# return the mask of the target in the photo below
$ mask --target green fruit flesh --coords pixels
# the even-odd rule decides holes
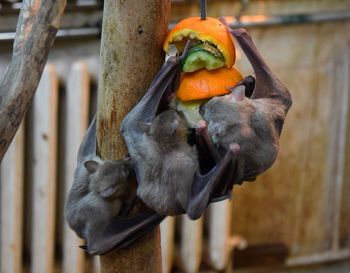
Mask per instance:
[[[190,128],[196,128],[197,125],[200,120],[203,120],[203,117],[200,115],[199,110],[200,105],[208,101],[209,100],[199,100],[188,102],[183,102],[179,100],[174,97],[170,103],[170,108],[171,108],[183,114],[184,117],[187,125]]]
[[[214,46],[210,44],[206,43],[201,43],[192,47],[189,51],[183,63],[183,72],[193,72],[200,69],[204,68],[208,70],[212,70],[217,69],[225,65],[224,58],[220,51]]]

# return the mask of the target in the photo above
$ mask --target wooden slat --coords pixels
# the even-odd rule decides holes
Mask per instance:
[[[40,273],[52,273],[54,270],[54,252],[55,230],[55,214],[56,188],[57,176],[56,172],[57,156],[57,134],[58,100],[58,79],[57,74],[53,66],[48,64],[45,69],[34,100],[33,111],[33,121],[31,129],[33,130],[33,167],[33,210],[32,247],[31,272]]]
[[[91,269],[93,269],[92,272],[95,273],[100,273],[101,271],[101,267],[100,258],[99,256],[96,256],[92,257],[93,268]]]
[[[216,270],[224,270],[226,267],[229,259],[229,255],[232,248],[229,244],[231,231],[232,207],[231,202],[227,200],[215,203],[210,205],[209,210],[209,241],[208,245],[209,261],[210,265]]]
[[[74,172],[76,165],[76,156],[82,139],[88,126],[88,125],[90,90],[90,80],[87,65],[82,62],[78,62],[73,65],[68,78],[67,95],[67,106],[65,116],[66,124],[65,129],[64,168],[65,172],[64,174],[65,196],[67,196],[72,186]],[[64,225],[63,246],[63,273],[82,273],[84,270],[84,252],[77,246],[84,244],[69,227],[66,221]]]
[[[1,164],[1,188],[0,197],[1,202],[0,206],[1,212],[1,229],[0,273],[22,273],[22,254],[23,238],[22,234],[23,222],[23,206],[24,184],[24,178],[23,174],[24,170],[24,127],[22,123]]]
[[[188,218],[186,214],[181,217],[181,238],[179,256],[180,263],[182,268],[185,273],[191,273],[198,272],[199,267],[201,262],[202,255],[203,237],[203,216],[197,220],[193,221]]]
[[[350,94],[350,81],[349,77],[350,73],[350,46],[349,44],[343,56],[344,62],[344,66],[343,81],[345,81],[344,91],[348,96],[346,101],[347,105],[345,130],[346,130],[344,135],[345,139],[344,155],[343,170],[343,186],[340,193],[341,195],[340,224],[339,222],[339,248],[345,248],[350,250],[350,225],[349,227],[350,219],[350,178],[349,180],[350,174]]]
[[[348,49],[346,46],[345,50],[340,51],[340,54],[335,58],[333,68],[332,66],[333,76],[333,86],[334,98],[338,98],[332,103],[332,107],[338,110],[332,112],[331,120],[333,121],[330,126],[330,131],[333,132],[330,147],[330,166],[331,166],[328,180],[329,182],[329,189],[326,191],[333,193],[332,204],[328,204],[330,209],[328,213],[331,220],[331,224],[330,229],[332,233],[332,251],[338,251],[339,249],[340,226],[341,220],[341,212],[342,194],[344,178],[346,142],[346,133],[348,120],[349,86],[349,60]]]
[[[173,217],[168,217],[160,224],[161,238],[161,245],[162,259],[162,263],[163,273],[168,273],[171,271],[173,260],[174,241],[175,222],[175,218]]]

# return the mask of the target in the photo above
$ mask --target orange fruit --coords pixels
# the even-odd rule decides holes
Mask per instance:
[[[183,73],[181,76],[181,81],[178,89],[176,92],[176,96],[179,100],[184,101],[188,101],[211,98],[211,97],[223,95],[229,93],[228,88],[232,87],[242,80],[243,78],[239,71],[233,67],[231,68],[224,67],[214,70],[208,70],[202,69],[195,72],[189,73]]]
[[[235,61],[235,47],[231,35],[228,31],[227,27],[219,20],[211,17],[207,17],[206,20],[203,20],[199,17],[189,17],[179,22],[167,35],[164,43],[163,48],[166,52],[168,52],[170,44],[174,44],[179,49],[184,46],[185,43],[188,38],[192,39],[196,39],[204,42],[208,42],[216,46],[218,50],[222,53],[225,60],[225,64],[228,68],[232,67]]]

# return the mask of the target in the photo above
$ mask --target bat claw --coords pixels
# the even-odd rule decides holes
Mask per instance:
[[[201,133],[205,130],[207,129],[207,124],[204,120],[200,120],[200,122],[199,120],[196,126],[196,131],[197,133]]]
[[[188,39],[190,40],[187,40],[184,50],[181,55],[180,57],[181,63],[184,60],[187,55],[187,54],[193,43],[192,40]]]
[[[245,29],[243,28],[238,28],[232,29],[229,25],[224,17],[225,16],[220,16],[219,19],[227,28],[230,33],[236,37],[239,37],[243,35],[248,35],[249,37],[249,35]]]
[[[87,246],[85,245],[80,245],[79,248],[84,249],[82,250],[87,251]]]
[[[224,16],[220,16],[219,18],[218,16],[219,21],[220,21],[229,28],[228,24]]]

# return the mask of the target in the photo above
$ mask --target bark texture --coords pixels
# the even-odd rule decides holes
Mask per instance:
[[[32,101],[34,95],[40,80],[50,50],[54,42],[56,35],[67,0],[47,0],[43,1],[37,0],[24,0],[18,21],[16,35],[14,43],[12,60],[8,69],[0,85],[0,160],[2,159]]]
[[[119,159],[128,154],[119,130],[120,124],[124,117],[142,97],[164,61],[162,46],[167,30],[170,13],[170,0],[105,0],[103,19],[101,50],[101,67],[99,87],[97,130],[98,151],[102,158]],[[106,273],[136,272],[161,273],[160,235],[158,227],[154,232],[149,234],[142,240],[125,250],[114,251],[101,257],[101,272]]]

